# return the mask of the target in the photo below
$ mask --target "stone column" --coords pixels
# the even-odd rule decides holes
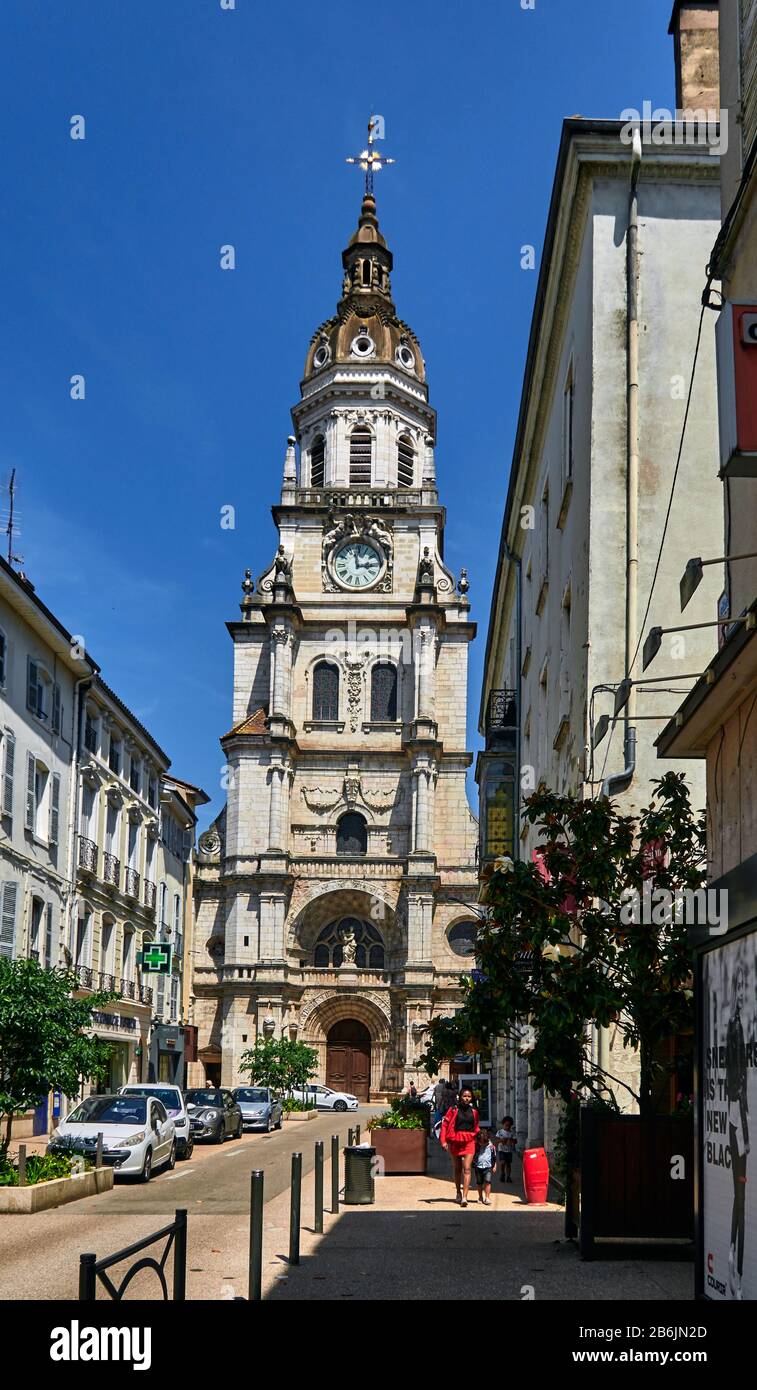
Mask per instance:
[[[431,625],[418,628],[418,702],[417,717],[433,719],[435,710],[435,655],[434,651],[435,631]]]
[[[414,783],[413,850],[418,852],[433,853],[435,769],[429,760],[422,756],[413,770]]]
[[[285,787],[290,768],[285,760],[272,762],[270,770],[270,790],[268,850],[284,852],[287,848],[286,839],[287,808],[285,802]]]
[[[284,944],[285,900],[284,895],[277,892],[261,892],[260,899],[260,958],[267,960],[283,960],[285,953]]]
[[[291,669],[291,634],[284,625],[278,625],[271,631],[271,657],[273,670],[272,683],[272,699],[271,714],[286,718],[290,717]]]
[[[408,963],[430,962],[431,958],[431,932],[433,909],[433,899],[431,893],[417,892],[408,895]]]

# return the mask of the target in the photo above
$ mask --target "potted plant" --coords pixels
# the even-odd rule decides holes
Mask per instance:
[[[401,1098],[394,1098],[390,1103],[390,1110],[371,1118],[368,1122],[372,1143],[382,1162],[384,1175],[407,1174],[425,1174],[427,1170],[427,1127],[419,1107],[404,1104]]]

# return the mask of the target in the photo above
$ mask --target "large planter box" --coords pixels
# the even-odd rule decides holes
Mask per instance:
[[[677,1245],[687,1257],[693,1250],[694,1220],[693,1157],[693,1121],[691,1115],[671,1116],[607,1115],[587,1107],[581,1110],[580,1171],[581,1176],[579,1246],[582,1259],[595,1259],[603,1244],[622,1244],[627,1257],[646,1255],[650,1246]]]
[[[308,1121],[316,1119],[318,1114],[317,1110],[312,1110],[308,1111],[298,1111],[284,1112],[284,1121]]]
[[[113,1189],[114,1170],[108,1166],[86,1172],[22,1187],[0,1187],[0,1214],[32,1214],[38,1211],[48,1210],[73,1201]]]
[[[373,1128],[370,1132],[370,1139],[377,1155],[381,1159],[384,1175],[417,1174],[425,1175],[427,1171],[427,1135],[425,1129],[414,1130]]]

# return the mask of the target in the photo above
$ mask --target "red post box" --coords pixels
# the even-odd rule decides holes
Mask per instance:
[[[536,1204],[546,1203],[549,1177],[549,1166],[545,1150],[542,1147],[524,1150],[522,1163],[525,1194],[527,1202]]]

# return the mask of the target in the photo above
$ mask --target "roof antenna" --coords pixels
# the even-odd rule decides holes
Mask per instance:
[[[6,528],[7,544],[7,561],[9,566],[23,563],[23,556],[14,553],[14,536],[20,533],[13,517],[15,513],[16,473],[15,467],[11,473],[8,485],[9,502],[8,517]]]

